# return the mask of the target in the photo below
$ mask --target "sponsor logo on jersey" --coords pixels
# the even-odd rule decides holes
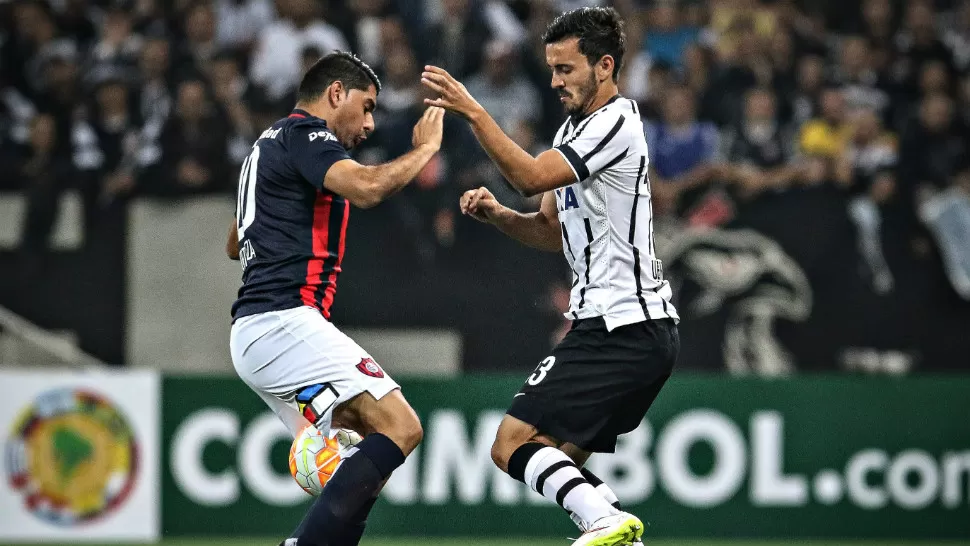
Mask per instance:
[[[575,192],[571,186],[555,190],[557,197],[558,197],[557,202],[560,212],[570,209],[578,209],[579,207],[578,201]]]
[[[309,139],[311,142],[319,138],[323,139],[325,141],[332,141],[336,142],[337,138],[331,133],[327,131],[317,131],[309,134]]]
[[[356,368],[362,373],[369,376],[377,378],[384,378],[384,373],[380,366],[371,358],[363,358]]]

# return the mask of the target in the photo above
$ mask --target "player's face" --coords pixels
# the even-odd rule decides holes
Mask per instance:
[[[343,146],[349,150],[361,144],[374,130],[375,126],[373,112],[376,107],[377,96],[375,87],[371,85],[367,90],[350,89],[344,99],[337,108],[337,115],[331,128]]]
[[[596,74],[593,67],[579,49],[579,40],[575,37],[546,45],[546,61],[552,72],[551,87],[558,92],[561,102],[569,114],[580,114],[594,100],[598,86]]]

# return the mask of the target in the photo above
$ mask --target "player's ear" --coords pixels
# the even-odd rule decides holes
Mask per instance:
[[[596,64],[594,68],[596,72],[597,80],[601,82],[612,79],[612,75],[615,68],[615,59],[610,55],[604,55]]]
[[[346,97],[346,95],[343,84],[338,80],[331,84],[327,91],[327,97],[331,107],[336,108],[341,104]]]

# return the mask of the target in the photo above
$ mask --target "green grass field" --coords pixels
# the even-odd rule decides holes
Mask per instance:
[[[703,540],[648,540],[646,546],[969,546],[970,542],[962,541],[928,541],[924,542],[914,541],[905,542],[893,541],[844,541],[840,540],[818,541],[773,541],[751,540],[725,540],[721,541]],[[361,546],[568,546],[569,542],[564,538],[560,540],[511,539],[473,539],[414,538],[410,539],[383,539],[363,540]],[[268,538],[262,539],[250,538],[222,539],[169,539],[161,541],[160,546],[275,546],[278,539]]]

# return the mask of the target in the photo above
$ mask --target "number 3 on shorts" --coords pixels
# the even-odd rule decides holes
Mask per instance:
[[[533,386],[539,384],[546,376],[548,371],[552,368],[556,361],[555,356],[549,356],[542,361],[537,367],[534,373],[528,378],[528,384]]]

